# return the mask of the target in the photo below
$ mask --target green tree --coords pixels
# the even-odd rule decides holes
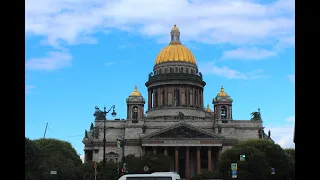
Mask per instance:
[[[251,140],[240,142],[232,148],[224,152],[220,157],[220,170],[224,175],[224,177],[231,177],[230,164],[231,162],[238,163],[238,173],[239,179],[244,178],[250,179],[254,178],[263,179],[288,179],[290,176],[290,166],[291,166],[289,157],[281,147],[270,140],[261,139],[259,140]],[[245,161],[241,162],[239,161],[239,157],[241,154],[245,154],[247,158]],[[271,175],[271,168],[275,168],[275,175]]]
[[[295,149],[291,148],[287,148],[289,149],[284,149],[285,152],[288,156],[290,160],[289,166],[290,170],[290,176],[291,180],[294,180],[295,178]]]
[[[270,167],[267,162],[266,157],[264,153],[252,147],[235,147],[225,151],[225,152],[221,154],[220,159],[219,165],[219,169],[225,180],[232,179],[231,172],[231,163],[237,163],[238,168],[237,173],[237,179],[242,180],[246,179],[247,180],[257,180],[255,179],[264,180],[268,180],[270,172]],[[245,161],[240,161],[239,155],[244,154],[245,154],[247,158]]]
[[[172,163],[172,161],[170,157],[169,156],[165,156],[161,154],[154,155],[151,153],[149,153],[141,157],[136,157],[133,155],[129,155],[124,158],[124,163],[125,161],[129,173],[145,173],[144,168],[144,166],[148,166],[149,170],[148,169],[148,173],[166,171],[170,171],[170,166]]]
[[[36,168],[37,173],[41,180],[61,179],[66,180],[76,180],[77,178],[76,171],[77,173],[77,167],[81,165],[82,163],[81,159],[77,154],[75,150],[69,142],[53,139],[39,139],[32,141],[37,145],[40,150],[39,156],[34,164],[35,170]],[[51,175],[49,171],[54,171],[53,170],[59,173],[56,175]]]
[[[35,143],[30,140],[31,139],[25,138],[25,179],[28,180],[36,180],[40,178],[38,175],[38,173],[36,171],[35,165],[34,165],[37,160],[39,156],[40,150]]]
[[[155,155],[150,153],[151,154],[147,154],[144,156],[142,156],[142,162],[144,162],[149,168],[149,172],[161,172],[170,171],[170,166],[172,163],[172,161],[170,157],[168,156],[162,155],[164,154],[159,154]]]

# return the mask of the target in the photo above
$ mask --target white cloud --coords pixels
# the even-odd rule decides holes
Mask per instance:
[[[25,93],[28,94],[32,92],[32,90],[36,88],[36,86],[30,85],[26,85],[25,88]]]
[[[293,75],[288,75],[289,80],[293,83],[295,83],[295,74],[291,74]]]
[[[271,131],[271,138],[278,144],[283,148],[294,148],[295,146],[294,142],[293,144],[294,126],[294,122],[295,116],[291,116],[287,118],[286,119],[286,124],[274,126],[267,127],[265,128],[266,132],[269,130]]]
[[[108,67],[114,65],[114,62],[108,62],[104,63],[104,66]]]
[[[254,70],[250,72],[241,72],[237,70],[231,69],[230,68],[225,66],[219,67],[215,65],[213,64],[215,63],[202,63],[204,64],[199,64],[199,69],[201,73],[206,74],[212,74],[229,79],[242,79],[247,80],[261,78],[266,77],[267,76],[263,74],[263,70],[261,69]]]
[[[295,116],[291,116],[287,118],[286,121],[287,122],[295,122]]]
[[[93,43],[96,42],[92,36],[95,32],[108,31],[114,29],[130,32],[139,32],[143,35],[169,39],[168,35],[172,25],[176,23],[181,30],[181,39],[185,41],[193,41],[206,43],[255,44],[270,44],[275,45],[279,43],[279,39],[285,39],[289,37],[294,37],[294,22],[295,4],[293,0],[279,0],[272,3],[260,3],[255,0],[235,0],[231,1],[219,0],[137,0],[31,0],[27,0],[25,13],[26,23],[25,31],[27,35],[43,36],[49,45],[55,46],[62,44]],[[294,43],[294,41],[285,41],[287,42]]]
[[[263,59],[277,55],[277,52],[275,51],[270,50],[262,49],[255,47],[253,48],[239,48],[232,50],[224,51],[222,57],[222,59],[231,59],[248,60],[258,60]]]
[[[80,158],[84,164],[84,156],[82,155],[80,155]]]
[[[72,57],[70,54],[61,52],[49,52],[47,56],[46,57],[38,58],[32,58],[26,61],[26,69],[33,70],[54,70],[62,68],[71,65]]]

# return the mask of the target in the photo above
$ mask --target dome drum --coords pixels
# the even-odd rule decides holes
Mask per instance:
[[[153,75],[150,72],[148,80],[145,84],[148,87],[150,87],[153,83],[161,81],[165,81],[167,85],[168,83],[168,81],[180,81],[180,83],[179,84],[183,82],[184,81],[190,81],[197,84],[202,87],[203,87],[207,84],[203,81],[202,76],[202,75],[193,74],[179,73],[171,73],[163,74]]]

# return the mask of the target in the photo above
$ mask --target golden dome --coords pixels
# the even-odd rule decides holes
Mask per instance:
[[[164,63],[162,62],[178,61],[187,62],[191,63],[196,64],[196,60],[191,51],[187,48],[181,44],[180,39],[180,33],[178,28],[177,28],[175,24],[171,32],[171,40],[170,44],[163,48],[158,55],[156,59],[155,64]]]
[[[134,88],[134,91],[129,95],[132,96],[141,96],[140,92],[138,92],[137,87],[136,85]]]
[[[172,31],[179,31],[179,30],[176,26],[176,24],[174,24],[174,28],[173,26]]]
[[[213,112],[210,108],[209,104],[208,104],[206,109],[204,110],[207,112]]]
[[[228,94],[224,91],[224,87],[222,86],[221,87],[221,88],[220,92],[216,95],[222,97],[224,96],[228,96]]]

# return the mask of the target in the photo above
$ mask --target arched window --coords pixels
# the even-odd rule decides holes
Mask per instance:
[[[173,73],[173,67],[170,67],[170,73]]]
[[[165,75],[167,72],[167,68],[165,68],[164,71]]]
[[[134,106],[132,110],[132,119],[133,119],[137,120],[138,118],[138,111],[139,111],[137,106]]]
[[[174,89],[174,102],[175,104],[173,105],[178,106],[180,105],[179,98],[180,92],[179,94],[179,89]]]
[[[188,75],[189,71],[189,68],[186,68],[186,72]]]
[[[178,67],[175,67],[175,72],[178,73]]]
[[[222,106],[220,110],[220,117],[223,118],[227,118],[227,108],[224,106]]]
[[[192,68],[191,70],[191,74],[194,74],[194,70]]]
[[[155,94],[155,100],[154,98],[155,103],[155,107],[158,107],[158,91],[156,91]]]
[[[160,69],[159,72],[159,74],[162,74],[162,69]]]

